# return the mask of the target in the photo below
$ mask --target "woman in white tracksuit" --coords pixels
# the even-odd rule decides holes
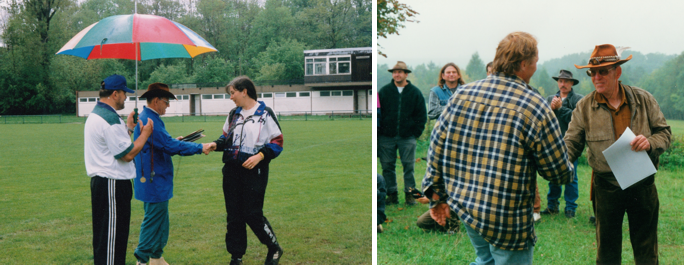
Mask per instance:
[[[232,256],[230,265],[240,265],[247,246],[246,224],[250,227],[261,243],[268,247],[268,252],[265,264],[277,264],[283,252],[267,219],[263,215],[263,210],[264,197],[268,181],[269,163],[281,153],[283,144],[283,136],[276,117],[271,109],[262,102],[257,101],[256,90],[252,81],[247,76],[240,76],[232,80],[226,88],[226,92],[230,94],[230,99],[234,101],[237,107],[231,111],[223,127],[223,134],[217,141],[217,151],[223,151],[223,187],[227,216],[226,249]]]

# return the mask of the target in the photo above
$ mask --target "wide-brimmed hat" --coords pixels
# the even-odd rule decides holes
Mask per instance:
[[[388,69],[389,72],[393,72],[395,70],[402,70],[406,72],[404,73],[411,73],[411,70],[408,69],[406,65],[403,61],[398,61],[397,63],[392,69]]]
[[[142,98],[146,98],[148,99],[157,97],[162,98],[171,98],[176,99],[176,98],[173,93],[170,92],[168,86],[162,83],[153,83],[149,85],[147,90],[144,94],[139,97]]]
[[[122,90],[128,93],[134,93],[136,92],[126,87],[126,80],[124,76],[114,74],[104,79],[101,84],[102,85],[102,89],[111,90]]]
[[[578,84],[579,82],[579,80],[573,78],[573,74],[569,71],[561,69],[558,76],[556,77],[551,77],[555,80],[558,81],[558,79],[566,79],[571,80],[574,82],[573,86]]]
[[[575,65],[575,67],[579,69],[586,68],[596,68],[614,65],[614,66],[618,66],[626,62],[632,58],[632,55],[623,60],[620,60],[620,55],[614,46],[610,44],[605,44],[601,45],[597,45],[591,55],[589,60],[588,65],[582,66]]]

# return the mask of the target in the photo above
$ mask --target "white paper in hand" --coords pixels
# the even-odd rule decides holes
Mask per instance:
[[[612,145],[602,152],[606,160],[617,180],[623,190],[643,179],[657,172],[646,151],[635,152],[631,150],[630,142],[636,137],[629,127],[626,129],[620,138]]]

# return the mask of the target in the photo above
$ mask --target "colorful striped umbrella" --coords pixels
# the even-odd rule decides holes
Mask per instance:
[[[159,16],[151,15],[135,14],[131,15],[119,15],[108,17],[85,28],[64,45],[56,54],[61,54],[77,56],[88,60],[93,59],[114,58],[118,59],[145,60],[164,58],[192,58],[200,54],[217,51],[213,46],[196,33],[183,25]]]

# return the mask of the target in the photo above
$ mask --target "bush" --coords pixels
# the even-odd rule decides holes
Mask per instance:
[[[663,153],[660,157],[659,169],[676,170],[684,166],[684,135],[673,135],[671,141],[670,148]]]

